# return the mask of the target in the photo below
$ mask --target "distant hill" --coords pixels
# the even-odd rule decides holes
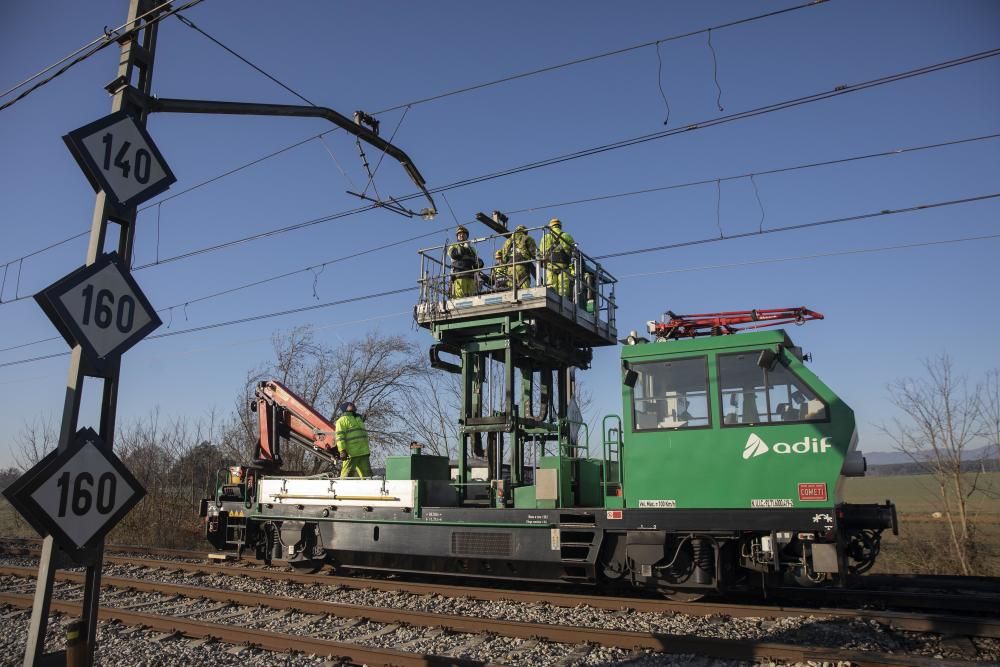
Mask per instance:
[[[928,471],[925,466],[903,453],[899,452],[865,452],[868,469],[866,473],[870,476],[881,476],[926,474]],[[983,470],[988,471],[1000,471],[1000,460],[998,460],[996,447],[984,446],[979,448],[968,450],[964,458],[963,469],[970,472]]]
[[[882,465],[907,464],[913,463],[913,459],[908,455],[901,452],[894,451],[888,452],[871,452],[865,451],[864,454],[869,466]],[[987,459],[991,458],[996,459],[996,446],[985,446],[974,449],[971,449],[966,452],[965,461],[977,461],[981,459]]]

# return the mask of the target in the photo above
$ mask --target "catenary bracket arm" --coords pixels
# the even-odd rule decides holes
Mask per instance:
[[[333,109],[315,106],[177,99],[150,97],[147,105],[151,112],[270,116],[323,118],[329,121],[388,155],[400,163],[411,179],[424,195],[428,203],[428,208],[420,212],[421,216],[428,217],[436,216],[437,210],[434,201],[426,186],[426,182],[409,156],[401,149],[380,137],[367,127],[356,123]]]

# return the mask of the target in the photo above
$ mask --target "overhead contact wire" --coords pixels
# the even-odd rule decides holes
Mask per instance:
[[[772,258],[751,261],[680,268],[657,271],[626,274],[616,276],[620,280],[632,278],[720,269],[759,265],[822,258],[873,253],[897,250],[936,246],[1000,238],[1000,234],[983,235],[886,246],[863,248],[806,255]]]
[[[127,34],[136,30],[141,30],[149,26],[160,22],[170,16],[199,4],[203,0],[190,0],[186,4],[175,9],[166,9],[165,13],[159,15],[137,27],[128,29],[120,35],[108,39],[99,43],[91,49],[79,55],[64,65],[49,76],[39,81],[23,91],[15,97],[7,102],[0,104],[0,112],[24,99],[35,91],[49,83],[63,74],[76,65],[86,60],[110,45],[121,39]],[[160,8],[170,4],[164,3]],[[14,88],[21,87],[23,83]],[[44,70],[49,71],[51,67]]]
[[[89,48],[103,42],[107,45],[121,38],[119,32],[135,21],[140,21],[153,14],[160,11],[170,5],[169,1],[163,3],[140,15],[133,21],[129,21],[111,30],[106,28],[103,34],[68,55],[1,93],[0,98],[4,97],[26,85],[32,81],[40,77]]]
[[[518,75],[512,78],[518,78],[551,70],[585,61],[636,49],[652,44],[656,44],[656,41],[630,47],[624,49],[597,55],[590,58],[574,61],[560,65],[536,70]],[[787,12],[825,2],[827,0],[818,0],[818,2],[812,2],[781,10],[744,19],[713,27],[712,29],[718,29],[724,27],[729,27]],[[484,84],[432,97],[414,101],[386,109],[375,113],[383,113],[401,108],[418,104],[467,91],[472,90],[489,85],[493,85],[510,79],[510,78],[502,80],[498,80]],[[719,123],[737,119],[737,116],[742,117],[742,114],[734,115],[719,118],[712,121],[705,121],[687,126],[678,131],[687,131],[703,127],[707,127]],[[206,184],[230,174],[269,158],[270,156],[266,156],[243,166],[238,167],[220,176],[209,180],[195,187]],[[659,40],[657,41],[669,41],[675,39],[679,39],[706,31],[709,29],[703,29]],[[952,61],[927,67],[941,69],[959,64],[964,64],[964,62]],[[988,55],[976,54],[967,58],[979,59],[985,57],[991,57],[997,55],[998,48],[990,52],[984,52]],[[783,103],[779,103],[771,106],[785,105],[792,106],[794,101],[795,105],[804,103],[809,100],[806,98],[799,98],[799,100],[795,100]],[[657,136],[647,136],[625,141],[635,141],[639,143],[661,137]],[[910,76],[915,76],[925,72],[917,70],[899,75],[894,75],[902,78],[906,78]],[[743,113],[750,115],[759,115],[770,107],[762,107],[755,110]],[[833,92],[840,94],[847,92],[853,92],[853,90],[848,90],[848,86],[838,86]],[[487,175],[480,178],[481,180],[474,180],[469,182],[480,182],[483,180],[488,180],[499,177],[498,175]],[[554,164],[571,159],[576,159],[573,153],[561,159],[550,163]],[[406,201],[423,195],[419,194],[413,194],[400,198],[400,201]],[[857,85],[879,85],[880,80],[874,80],[863,84]],[[462,181],[457,184],[453,184],[445,187],[458,187],[465,182]],[[526,170],[529,168],[537,168],[537,166],[525,166],[519,169]],[[187,190],[172,196],[178,196],[195,188],[191,188]],[[300,145],[312,139],[312,136],[308,139],[303,141],[295,145]],[[271,155],[276,155],[288,149],[282,149]],[[603,150],[609,150],[613,149],[614,145],[610,145]],[[431,191],[433,193],[440,192],[439,188]],[[880,83],[892,82],[888,79]],[[506,175],[506,172],[501,172],[500,175]],[[827,92],[826,96],[834,96]],[[935,69],[928,69],[928,71],[935,71]],[[511,171],[511,173],[518,173],[518,171]],[[662,137],[668,135],[661,133]],[[67,242],[65,240],[58,243]],[[819,99],[825,99],[825,96],[821,98]],[[774,111],[779,109],[770,109]],[[516,170],[520,168],[513,168]],[[783,106],[780,108],[786,108]]]
[[[266,319],[283,315],[294,314],[327,307],[389,296],[418,290],[419,286],[409,286],[335,301],[257,315],[181,330],[151,335],[149,339],[155,339]],[[768,229],[762,233],[767,234],[811,228],[826,225],[857,221],[865,219],[938,208],[988,200],[1000,197],[1000,192],[992,194],[907,207],[893,210],[886,209],[876,212]],[[610,259],[644,253],[660,251],[722,241],[727,241],[759,235],[758,231],[727,236],[721,239],[715,237],[650,248],[640,248],[597,256],[593,259]],[[8,362],[0,363],[0,368],[64,356],[69,353],[62,352]]]
[[[679,248],[777,233],[818,227],[904,213],[933,209],[956,205],[990,200],[1000,197],[1000,192],[990,194],[914,206],[897,209],[885,209],[875,212],[835,218],[780,227],[772,227],[762,231],[744,232],[721,237],[712,237],[651,247],[639,248],[594,256],[594,260],[609,259]]]
[[[826,2],[828,0],[816,0],[806,3],[716,25],[637,44],[576,59],[511,75],[486,82],[456,89],[380,110],[374,113],[379,114],[397,110],[405,106],[422,104],[528,77],[631,52],[665,42],[678,40],[698,35],[711,30],[718,30],[737,26],[815,6]]]
[[[755,176],[771,175],[806,169],[843,164],[882,157],[887,157],[996,139],[1000,138],[1000,132],[972,137],[840,158],[743,173],[720,177],[703,179],[681,183],[554,203],[549,203],[526,208],[506,211],[510,215],[525,213],[557,207],[561,207],[653,193],[709,184],[716,182],[750,178],[756,188]],[[312,219],[259,234],[166,258],[159,261],[138,266],[133,270],[141,270],[160,264],[169,263],[207,252],[273,235],[295,230],[373,209],[375,205],[369,205],[334,214]],[[763,227],[764,209],[758,193],[757,198],[762,211],[759,232]],[[452,211],[456,224],[460,224],[458,219]],[[15,259],[7,263],[5,267],[19,260]],[[8,299],[3,303],[11,303],[14,299]],[[19,300],[30,297],[20,297]]]

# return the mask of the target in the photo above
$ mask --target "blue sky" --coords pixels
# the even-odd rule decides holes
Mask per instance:
[[[813,369],[857,411],[863,450],[887,448],[872,425],[891,417],[884,384],[919,371],[922,358],[947,350],[963,372],[975,376],[1000,365],[996,340],[999,238],[881,252],[814,257],[844,251],[1000,234],[998,199],[609,260],[606,267],[619,276],[619,329],[639,329],[666,310],[693,312],[805,305],[828,317],[789,333],[814,356]],[[749,178],[707,185],[543,210],[545,204],[986,135],[1000,131],[1000,58],[993,58],[885,86],[452,190],[446,196],[459,219],[470,220],[476,211],[536,209],[511,217],[532,227],[557,214],[586,252],[598,254],[756,230],[762,217]],[[246,3],[206,0],[186,14],[193,22],[309,98],[343,112],[376,111],[506,76],[792,6],[795,2],[475,3]],[[704,34],[660,44],[661,81],[674,128],[999,47],[1000,6],[994,2],[832,2],[712,32],[723,111],[719,112],[712,54]],[[433,186],[664,129],[656,48],[645,48],[423,104],[381,115],[383,133],[395,138]],[[173,331],[411,285],[418,274],[417,248],[443,240],[454,221],[439,194],[440,216],[431,223],[377,210],[135,272],[135,277],[157,308],[438,229],[438,236],[329,266],[317,277],[298,276],[160,313]],[[117,51],[111,47],[0,114],[0,221],[4,234],[2,263],[88,229],[94,194],[61,141],[62,134],[107,114]],[[343,192],[365,182],[354,144],[341,132],[315,140],[139,214],[136,265],[355,207],[358,201]],[[269,358],[271,334],[308,322],[332,345],[377,327],[430,345],[430,336],[411,325],[411,293],[144,342],[125,355],[119,417],[127,421],[159,407],[163,415],[196,417],[231,408],[247,370]],[[1000,192],[1000,138],[914,153],[754,178],[770,228]],[[329,128],[319,120],[153,115],[148,127],[179,180],[165,197]],[[127,2],[20,2],[0,5],[0,88],[6,89],[123,21]],[[296,103],[297,99],[173,18],[161,26],[153,93],[162,97]],[[9,445],[25,420],[60,413],[68,360],[61,358],[1,367],[0,466],[10,461]],[[82,238],[8,267],[3,301],[33,293],[83,263],[86,244]],[[28,299],[0,305],[0,349],[57,335],[38,307]],[[620,411],[616,350],[603,349],[585,376],[600,412]],[[395,164],[385,164],[378,174],[379,191],[407,195],[413,188]],[[0,364],[66,350],[58,340],[0,352]],[[98,395],[88,392],[81,426],[93,418]],[[805,256],[809,259],[753,264],[748,262]]]

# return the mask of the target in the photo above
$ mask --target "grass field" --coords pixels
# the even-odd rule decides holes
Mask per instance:
[[[845,498],[848,502],[859,503],[880,503],[889,498],[895,503],[900,514],[912,518],[922,515],[929,519],[932,513],[941,509],[937,504],[937,484],[931,475],[906,475],[898,476],[851,478],[845,480]],[[985,518],[991,518],[995,521],[1000,521],[1000,472],[990,472],[980,474],[977,486],[981,489],[970,498],[971,508]]]
[[[889,498],[896,506],[899,519],[900,536],[885,533],[881,554],[874,571],[883,572],[935,574],[960,574],[954,559],[951,555],[949,531],[946,519],[934,517],[934,513],[942,511],[937,491],[937,485],[931,475],[907,475],[901,476],[850,478],[845,481],[845,501],[857,503],[881,503]],[[977,490],[969,499],[970,514],[974,519],[979,550],[975,574],[987,576],[1000,576],[1000,472],[982,473],[978,478]]]

